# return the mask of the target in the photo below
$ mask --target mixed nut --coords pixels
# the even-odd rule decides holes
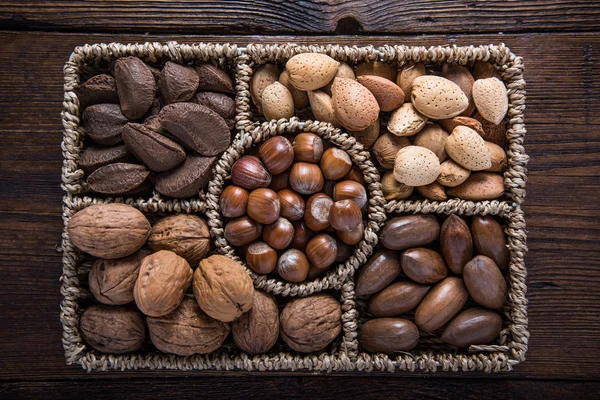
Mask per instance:
[[[475,201],[496,199],[504,194],[504,181],[502,173],[507,164],[505,128],[504,119],[508,110],[507,90],[497,70],[487,62],[476,62],[471,69],[461,65],[445,64],[437,71],[421,63],[406,64],[398,71],[390,64],[378,61],[359,64],[355,69],[324,54],[302,53],[288,59],[282,73],[276,64],[264,64],[256,68],[250,85],[253,102],[266,119],[292,118],[296,109],[305,109],[309,104],[314,118],[343,128],[367,148],[371,149],[383,172],[382,183],[386,200],[406,199],[416,193],[429,200],[442,201],[450,196]]]

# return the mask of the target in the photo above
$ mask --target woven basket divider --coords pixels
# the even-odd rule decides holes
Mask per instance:
[[[291,283],[257,274],[246,266],[248,272],[252,278],[256,287],[276,295],[301,297],[325,290],[341,288],[347,276],[352,275],[357,268],[366,262],[378,240],[377,234],[386,217],[383,207],[384,201],[380,186],[378,172],[370,160],[369,153],[351,137],[329,124],[307,121],[301,125],[295,117],[289,120],[270,121],[262,124],[234,142],[217,162],[215,176],[209,184],[206,201],[208,221],[216,248],[223,254],[243,263],[232,246],[228,243],[224,236],[223,220],[219,210],[219,198],[226,182],[230,177],[232,166],[244,153],[254,145],[276,135],[300,132],[312,132],[329,141],[347,152],[355,165],[359,167],[363,173],[367,186],[369,199],[368,218],[363,239],[358,245],[354,253],[346,262],[335,267],[322,277],[308,283]]]

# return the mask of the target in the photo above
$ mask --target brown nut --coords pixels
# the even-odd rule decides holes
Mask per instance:
[[[474,245],[477,254],[485,255],[493,260],[500,269],[506,271],[508,268],[510,257],[504,232],[499,223],[494,220],[494,217],[489,216],[474,216],[471,225],[471,231]]]
[[[304,216],[306,204],[302,196],[292,190],[288,189],[284,189],[277,192],[280,202],[280,215],[286,218],[291,221],[295,221],[300,219]]]
[[[393,172],[390,171],[385,173],[381,179],[381,187],[384,197],[387,201],[407,199],[413,193],[414,187],[406,185],[397,181],[394,177]]]
[[[80,159],[79,166],[83,169],[86,174],[89,174],[101,167],[109,164],[120,163],[126,163],[130,157],[126,145],[120,145],[120,146],[110,147],[91,146],[84,149]]]
[[[232,334],[235,344],[242,350],[251,354],[259,354],[268,352],[275,344],[279,336],[279,311],[277,303],[273,296],[261,291],[255,290],[253,300],[253,305],[251,309],[245,313],[232,323]]]
[[[434,286],[420,303],[415,312],[415,322],[419,329],[426,332],[431,332],[442,327],[460,311],[468,299],[468,292],[461,278],[453,277],[448,277]]]
[[[126,194],[135,190],[145,182],[150,173],[143,165],[127,163],[116,163],[101,167],[91,173],[87,180],[90,189],[98,193],[113,195],[117,195]]]
[[[213,255],[202,260],[194,273],[193,284],[193,290],[196,300],[204,312],[213,318],[225,322],[233,321],[251,308],[254,294],[254,289],[252,280],[242,265],[227,257],[220,255]]]
[[[351,180],[356,182],[364,186],[366,185],[365,179],[363,174],[359,167],[355,166],[353,166],[348,174],[341,179],[346,180]]]
[[[269,186],[271,182],[271,176],[262,163],[257,157],[251,156],[243,156],[232,166],[231,175],[233,184],[249,190]]]
[[[262,235],[263,226],[247,216],[242,216],[227,223],[224,230],[224,237],[232,246],[244,246],[258,239]]]
[[[464,266],[463,277],[465,285],[471,296],[476,302],[485,307],[493,309],[499,309],[503,307],[507,300],[508,290],[506,282],[500,270],[493,260],[485,256],[480,255],[475,257]]]
[[[307,244],[310,240],[315,234],[311,229],[310,230],[304,221],[296,221],[293,223],[294,229],[294,236],[291,245],[292,247],[301,251],[305,250]]]
[[[294,228],[291,223],[286,218],[279,217],[276,221],[271,224],[264,226],[262,238],[268,244],[275,249],[282,250],[289,246],[294,236]]]
[[[258,274],[267,274],[273,272],[277,265],[277,252],[265,242],[254,242],[247,247],[246,254],[246,261],[249,267]]]
[[[467,347],[473,345],[483,345],[489,343],[499,336],[502,326],[502,319],[500,315],[494,311],[478,308],[473,308],[464,311],[457,315],[446,327],[440,338],[444,342],[459,347]]]
[[[491,172],[473,172],[463,183],[458,186],[448,190],[449,195],[465,200],[476,201],[493,200],[503,195],[505,190],[504,183],[504,177],[499,174]]]
[[[365,129],[358,131],[348,131],[349,135],[355,138],[358,143],[362,144],[365,149],[370,149],[378,139],[380,132],[380,120],[378,119],[375,121]]]
[[[100,74],[92,77],[75,88],[74,91],[78,98],[82,110],[83,109],[90,105],[105,103],[118,104],[119,100],[116,89],[116,84],[114,78],[107,74]]]
[[[347,244],[340,240],[336,240],[337,246],[337,253],[335,261],[337,263],[343,263],[354,253],[354,249],[353,246]]]
[[[182,356],[189,356],[193,354],[206,354],[217,350],[222,344],[229,333],[230,329],[229,325],[208,316],[199,306],[193,297],[189,296],[183,300],[178,308],[165,316],[157,317],[148,317],[147,320],[151,341],[160,352],[176,354]]]
[[[95,262],[89,274],[89,286],[90,290],[96,299],[104,304],[111,305],[123,305],[134,301],[133,290],[137,279],[142,260],[149,254],[144,250],[140,250],[130,256],[120,259],[111,260],[99,259]]]
[[[317,193],[324,187],[324,178],[321,170],[318,165],[304,162],[298,162],[292,166],[290,173],[289,180],[290,187],[297,192],[305,195]]]
[[[219,200],[220,211],[225,218],[232,218],[239,217],[246,214],[249,194],[247,190],[237,186],[231,185],[224,189]]]
[[[350,231],[337,231],[337,234],[340,240],[346,244],[351,246],[356,245],[362,240],[364,233],[364,224],[361,222],[356,228]]]
[[[186,159],[186,154],[183,148],[179,144],[157,132],[145,125],[134,123],[128,123],[124,128],[122,132],[123,139],[127,147],[136,158],[142,162],[153,171],[160,172],[169,170],[181,164]]]
[[[290,249],[281,254],[277,263],[277,272],[280,277],[290,282],[301,282],[305,280],[309,271],[309,262],[304,253],[296,249]]]
[[[369,301],[367,311],[374,316],[379,317],[391,317],[400,315],[408,312],[415,308],[421,301],[429,290],[431,286],[422,285],[406,281],[408,282],[397,282],[388,286],[373,296]]]
[[[426,199],[433,201],[443,201],[447,199],[447,195],[446,195],[444,187],[440,184],[435,181],[431,183],[426,185],[416,187],[417,192]]]
[[[365,265],[358,270],[356,281],[356,287],[355,291],[357,296],[361,296],[375,293],[384,288],[394,280],[401,273],[401,265],[399,256],[396,252],[389,250],[379,250],[372,256]]]
[[[280,315],[281,335],[286,344],[296,351],[306,353],[319,351],[323,349],[341,333],[341,317],[342,313],[340,303],[328,294],[319,294],[304,298],[296,298],[287,303]]]
[[[199,77],[199,84],[198,91],[208,91],[224,93],[233,93],[233,83],[231,77],[222,69],[214,65],[208,63],[204,63],[194,67]]]
[[[320,137],[312,133],[300,133],[294,138],[293,147],[295,160],[301,162],[314,163],[318,163],[323,154],[323,142]]]
[[[165,217],[156,222],[153,227],[148,241],[150,249],[155,252],[159,250],[169,250],[186,259],[190,265],[196,265],[200,260],[206,256],[210,248],[210,235],[208,226],[205,221],[195,215],[180,214]]]
[[[403,148],[411,145],[410,141],[405,137],[397,136],[390,133],[386,133],[379,137],[373,146],[373,151],[377,160],[381,167],[387,170],[393,169],[398,152]]]
[[[440,238],[441,251],[448,266],[455,274],[462,274],[463,270],[465,264],[473,258],[473,240],[467,224],[464,220],[456,215],[450,215],[444,222],[441,227]]]
[[[191,67],[184,66],[171,61],[167,61],[160,74],[158,94],[162,105],[166,105],[171,103],[178,102],[189,101],[197,91],[199,83],[199,77],[195,70]]]
[[[138,350],[141,346],[145,338],[146,332],[143,317],[139,312],[133,309],[122,306],[92,305],[82,314],[79,324],[79,329],[84,340],[95,349],[103,353],[118,354],[130,353]]]
[[[442,258],[437,251],[420,247],[405,250],[400,258],[400,263],[402,266],[402,272],[408,277],[417,283],[428,284],[439,282],[448,275],[448,269]]]
[[[362,214],[361,210],[353,200],[342,200],[334,202],[330,209],[329,221],[334,230],[348,232],[357,228],[362,221]]]
[[[67,230],[73,244],[81,250],[99,258],[112,259],[121,258],[131,255],[141,248],[150,234],[151,228],[150,223],[140,211],[128,205],[119,203],[93,205],[77,212],[68,223]]]
[[[317,268],[321,268],[321,269],[329,267],[335,260],[337,256],[337,242],[333,237],[327,234],[319,234],[308,242],[306,249],[306,255],[312,264]]]
[[[250,217],[259,223],[264,224],[271,224],[276,221],[280,214],[280,201],[277,193],[270,189],[266,188],[259,188],[252,191],[249,195],[247,207],[247,212]]]
[[[393,250],[404,250],[413,247],[422,246],[430,243],[437,239],[440,231],[440,224],[435,216],[428,214],[417,214],[415,215],[406,215],[393,218],[386,222],[380,234],[380,243],[386,248]]]
[[[345,151],[335,147],[331,147],[324,152],[322,158],[321,156],[320,165],[321,169],[326,179],[331,180],[339,180],[349,173],[352,166],[352,162],[349,155]]]
[[[392,354],[397,352],[408,351],[415,347],[419,340],[419,332],[416,326],[413,322],[399,318],[376,318],[366,322],[361,326],[358,337],[360,345],[366,350],[370,352]]]
[[[156,179],[155,190],[166,196],[180,198],[198,196],[199,191],[206,188],[209,182],[212,178],[212,169],[217,160],[217,157],[205,157],[198,155],[188,155],[185,161],[175,169],[159,174]]]
[[[142,61],[138,57],[130,56],[117,59],[114,63],[114,74],[118,96],[123,113],[129,120],[137,120],[143,117],[150,108],[155,98],[156,86],[156,82],[150,68]]]
[[[139,275],[134,288],[134,298],[138,309],[148,316],[163,316],[175,310],[179,305],[192,281],[193,272],[188,263],[185,259],[170,251],[162,250],[143,258],[141,265]]]
[[[275,136],[265,141],[259,148],[259,155],[269,172],[274,175],[282,173],[291,166],[294,160],[294,148],[288,139],[282,136]]]
[[[309,198],[306,205],[304,220],[309,229],[316,231],[324,230],[330,226],[330,211],[333,204],[333,200],[323,193],[317,193]]]
[[[401,88],[405,94],[405,100],[410,101],[411,94],[413,81],[418,77],[426,74],[425,64],[421,63],[409,63],[403,67],[397,75],[396,82]]]
[[[279,192],[280,190],[287,189],[289,185],[289,178],[290,170],[287,170],[282,173],[277,175],[273,175],[271,183],[268,187],[276,192]]]
[[[357,204],[359,208],[364,209],[367,205],[368,200],[366,191],[365,187],[357,182],[349,180],[345,180],[337,183],[334,187],[333,195],[333,199],[335,202],[348,199],[353,201]]]
[[[86,129],[86,133],[95,143],[112,146],[122,142],[122,133],[124,126],[128,123],[128,119],[124,116],[118,104],[97,104],[86,108],[82,114],[82,122]]]

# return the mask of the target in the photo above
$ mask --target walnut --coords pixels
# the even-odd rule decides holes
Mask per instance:
[[[119,354],[132,352],[138,350],[145,339],[145,327],[143,317],[138,311],[127,307],[121,306],[93,305],[84,312],[81,318],[79,326],[82,337],[89,345],[100,352],[107,353]]]
[[[215,319],[225,322],[231,322],[245,312],[251,309],[254,291],[253,282],[243,267],[236,261],[221,255],[213,255],[201,261],[194,274],[193,289],[196,299],[202,310]]]
[[[140,250],[130,256],[120,259],[111,260],[103,259],[98,259],[94,264],[89,274],[89,287],[96,299],[102,303],[110,305],[122,305],[134,301],[133,290],[138,277],[142,260],[149,254],[146,250]]]
[[[193,266],[197,265],[199,261],[207,255],[210,247],[210,236],[208,227],[205,221],[198,217],[193,215],[180,214],[163,218],[154,224],[148,242],[152,251],[165,250],[169,250],[174,252],[188,261]]]
[[[235,344],[241,349],[251,354],[257,354],[264,353],[271,349],[278,339],[279,333],[279,311],[277,303],[273,296],[255,289],[252,308],[232,323],[232,333]]]
[[[147,321],[151,339],[156,348],[163,352],[176,354],[182,356],[188,356],[194,354],[205,354],[214,351],[220,347],[230,331],[229,325],[220,321],[213,319],[203,312],[197,303],[192,297],[186,296],[176,310],[162,317],[148,317]]]
[[[281,338],[294,350],[300,352],[312,352],[322,350],[341,333],[341,307],[338,301],[329,295],[325,294],[319,294],[306,298],[298,298],[291,301],[287,304],[281,313],[280,317],[281,329]]]
[[[141,265],[139,275],[134,288],[134,298],[137,306],[144,314],[155,317],[165,315],[171,312],[177,308],[181,302],[192,280],[193,272],[186,260],[171,251],[162,250],[144,258]]]

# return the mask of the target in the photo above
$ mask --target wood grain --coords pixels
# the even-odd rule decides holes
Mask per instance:
[[[78,366],[66,366],[62,352],[59,316],[61,259],[56,249],[62,228],[60,201],[61,136],[62,66],[74,46],[86,43],[117,41],[125,42],[178,40],[182,42],[203,41],[244,43],[259,42],[341,43],[361,45],[399,43],[416,45],[506,43],[516,53],[525,58],[528,95],[526,114],[528,134],[525,147],[531,157],[529,182],[525,209],[529,233],[527,262],[529,287],[530,347],[526,362],[516,367],[514,373],[489,376],[495,378],[600,379],[600,263],[599,259],[600,215],[597,205],[600,165],[600,93],[598,89],[600,36],[593,34],[543,34],[376,37],[251,37],[195,37],[0,32],[0,40],[4,45],[0,57],[0,139],[0,277],[0,380],[24,380],[113,377],[156,377],[182,374],[176,372],[148,371],[86,375]],[[273,380],[260,380],[267,389],[297,391],[308,397],[319,387],[333,387],[333,379],[310,383],[298,378],[275,379],[284,374],[268,374]],[[40,396],[59,389],[61,382],[51,383],[12,383],[1,390],[0,398]],[[435,387],[405,380],[371,388],[371,394],[384,394],[384,390],[413,390],[425,397],[445,398],[444,391],[436,394]],[[472,399],[482,392],[494,396],[506,390],[528,390],[519,382],[480,382],[465,393]],[[545,382],[531,388],[531,395],[547,393],[574,395],[577,388],[569,384],[553,386]],[[221,380],[223,386],[232,381],[246,394],[250,389],[245,380],[255,380],[257,375],[232,372]],[[150,381],[138,380],[140,394],[155,387]],[[162,390],[172,391],[186,386],[170,380]],[[83,383],[71,382],[80,393],[95,388]],[[439,374],[435,377],[472,376],[480,377],[484,374]],[[210,389],[199,381],[195,392],[189,389],[189,395]],[[458,384],[451,380],[443,390],[458,390]],[[582,399],[587,391],[597,394],[597,386],[582,389]],[[331,397],[343,389],[331,389]]]
[[[142,2],[137,0],[88,1],[84,2],[60,0],[42,2],[31,0],[9,0],[0,5],[0,22],[5,29],[94,32],[120,32],[127,31],[145,33],[176,32],[190,34],[275,34],[321,34],[325,33],[352,34],[442,33],[446,32],[467,33],[496,33],[558,31],[597,31],[600,27],[600,3],[593,1],[556,0],[495,1],[395,0],[310,1],[252,0],[223,2],[201,1],[172,1],[158,0]]]

